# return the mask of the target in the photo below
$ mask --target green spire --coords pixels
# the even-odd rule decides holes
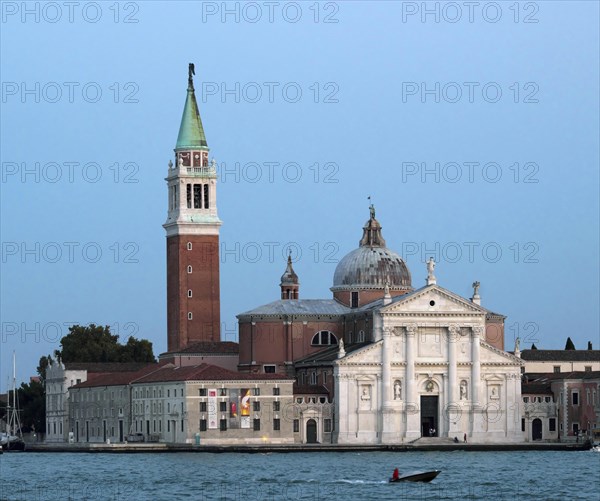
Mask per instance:
[[[176,149],[188,149],[207,148],[207,144],[199,111],[195,95],[192,77],[194,73],[193,64],[190,64],[188,83],[187,95],[176,145]]]

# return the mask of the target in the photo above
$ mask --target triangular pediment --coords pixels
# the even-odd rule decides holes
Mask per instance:
[[[395,298],[392,303],[379,309],[382,314],[389,313],[424,313],[428,314],[443,313],[451,313],[486,314],[487,310],[467,299],[437,285],[430,285],[406,295]]]
[[[372,365],[381,363],[381,351],[382,341],[377,341],[379,342],[372,343],[352,352],[341,358],[336,360],[335,363],[341,366],[359,364]]]

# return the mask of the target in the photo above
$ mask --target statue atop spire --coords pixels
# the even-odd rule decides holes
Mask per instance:
[[[363,236],[358,244],[362,247],[364,246],[375,247],[385,247],[386,243],[382,235],[381,230],[382,228],[380,224],[375,218],[375,208],[373,204],[370,204],[369,209],[370,215],[369,219],[363,228]],[[368,200],[372,199],[369,195]]]
[[[194,90],[193,82],[193,78],[191,77],[195,76],[195,68],[194,63],[189,63],[188,70],[188,88],[192,90]]]

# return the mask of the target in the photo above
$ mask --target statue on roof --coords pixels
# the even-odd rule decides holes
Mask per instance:
[[[478,296],[479,294],[480,282],[478,281],[474,281],[472,285],[474,290],[474,296]]]
[[[371,203],[369,207],[370,213],[370,217],[371,219],[375,219],[375,209],[373,204]]]

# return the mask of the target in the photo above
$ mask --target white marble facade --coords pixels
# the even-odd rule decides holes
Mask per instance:
[[[521,398],[521,360],[484,342],[486,309],[431,282],[427,286],[404,296],[397,297],[390,303],[379,308],[374,314],[374,343],[340,357],[335,362],[334,373],[336,380],[336,414],[339,418],[336,438],[338,443],[392,444],[409,442],[423,436],[456,437],[462,442],[466,433],[467,440],[480,443],[522,441],[520,408]]]

